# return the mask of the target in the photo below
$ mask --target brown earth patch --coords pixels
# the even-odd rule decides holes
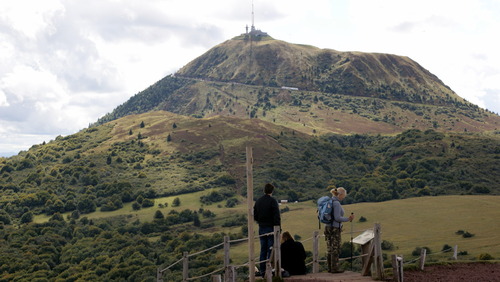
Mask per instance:
[[[417,282],[424,281],[429,282],[436,281],[445,282],[449,281],[486,282],[496,282],[500,281],[500,263],[453,263],[455,264],[426,266],[423,271],[417,270],[404,270],[404,282]]]

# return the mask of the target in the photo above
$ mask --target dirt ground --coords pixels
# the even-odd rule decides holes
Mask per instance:
[[[427,282],[438,281],[443,282],[448,281],[487,282],[500,282],[500,263],[455,263],[457,264],[444,265],[426,266],[423,271],[416,270],[408,271],[409,270],[404,271],[404,282],[419,282],[423,281]]]

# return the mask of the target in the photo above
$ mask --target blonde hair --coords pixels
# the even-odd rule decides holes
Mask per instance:
[[[347,196],[347,192],[345,188],[341,187],[337,187],[339,188],[334,188],[329,191],[333,194],[332,195],[336,196],[343,195]]]

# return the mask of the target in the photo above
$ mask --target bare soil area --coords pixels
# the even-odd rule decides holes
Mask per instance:
[[[456,263],[448,265],[440,265],[426,266],[423,271],[418,270],[404,271],[404,282],[419,282],[423,281],[427,282],[438,281],[443,282],[447,281],[488,282],[500,282],[500,263]]]

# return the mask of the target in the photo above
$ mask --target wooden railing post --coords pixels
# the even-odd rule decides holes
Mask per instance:
[[[159,268],[157,268],[157,282],[163,282],[161,269]]]
[[[421,251],[419,263],[419,268],[422,270],[424,270],[425,263],[426,257],[426,248],[422,248]]]
[[[246,146],[246,165],[247,187],[247,216],[248,238],[248,248],[249,270],[248,268],[249,276],[249,282],[255,282],[255,267],[254,244],[254,229],[253,206],[254,202],[253,197],[253,158],[252,147]]]
[[[280,236],[281,231],[281,227],[279,226],[274,226],[274,241],[273,245],[274,251],[274,262],[275,276],[282,278],[281,267],[281,263],[280,240],[281,234]]]
[[[183,252],[183,280],[184,282],[188,281],[189,276],[188,269],[188,252]]]
[[[381,280],[383,280],[384,271],[383,270],[383,262],[381,244],[381,227],[379,223],[376,223],[374,227],[374,237],[373,242],[374,246],[374,263],[376,271],[376,279]]]
[[[403,257],[401,256],[396,255],[392,255],[392,263],[393,269],[394,281],[399,282],[403,282],[404,278],[403,277]]]
[[[224,270],[225,268],[224,281],[226,282],[230,282],[234,280],[232,270],[230,267],[230,237],[226,235],[225,237],[224,235],[224,245],[223,243],[224,249]]]
[[[319,231],[317,230],[313,232],[313,245],[312,252],[313,250],[312,272],[314,273],[318,273],[319,271]]]
[[[454,249],[453,259],[457,260],[458,252],[458,245],[455,245],[453,249]]]

